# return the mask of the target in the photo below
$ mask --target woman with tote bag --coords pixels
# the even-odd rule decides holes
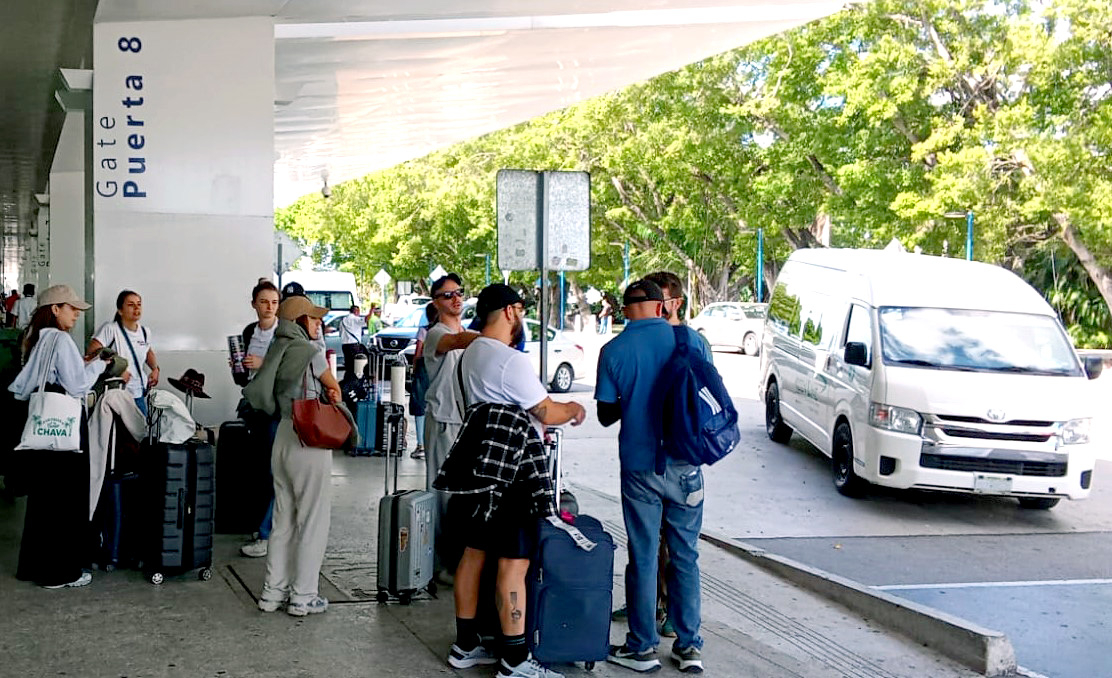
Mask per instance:
[[[22,341],[23,368],[9,388],[18,401],[32,401],[18,454],[25,456],[28,473],[28,498],[17,573],[17,577],[50,588],[85,586],[91,582],[92,574],[81,570],[87,559],[90,494],[88,440],[85,411],[81,403],[107,365],[106,361],[95,358],[85,361],[68,332],[75,326],[82,311],[91,307],[67,285],[57,285],[43,290]],[[78,427],[79,437],[65,441],[65,434],[72,434],[74,424]],[[54,449],[27,449],[35,445],[49,445]],[[43,442],[53,435],[57,440]],[[58,413],[73,414],[67,418]],[[52,420],[64,425],[51,425]]]
[[[320,336],[323,317],[329,309],[316,306],[306,297],[290,296],[278,306],[279,321],[274,338],[260,368],[244,390],[244,395],[252,408],[280,419],[274,441],[271,458],[275,497],[272,529],[268,543],[266,577],[258,605],[263,612],[274,612],[284,606],[289,615],[298,616],[326,612],[329,601],[319,595],[318,583],[330,527],[332,450],[325,447],[311,446],[302,442],[307,432],[294,430],[296,404],[317,399],[323,393],[332,404],[342,402],[339,386],[315,340]]]

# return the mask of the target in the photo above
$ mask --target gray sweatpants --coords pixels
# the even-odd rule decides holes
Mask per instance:
[[[435,493],[437,497],[437,512],[434,522],[434,540],[436,559],[434,570],[448,569],[453,571],[458,554],[448,553],[442,538],[442,529],[450,495],[433,489],[432,485],[457,436],[462,428],[461,424],[437,422],[431,415],[426,415],[425,422],[426,466],[426,489]]]
[[[303,447],[293,429],[292,420],[284,417],[279,424],[272,451],[272,465],[275,493],[272,530],[268,544],[266,576],[262,598],[273,601],[289,599],[290,603],[303,604],[313,600],[318,594],[319,575],[328,540],[330,524],[332,450]]]

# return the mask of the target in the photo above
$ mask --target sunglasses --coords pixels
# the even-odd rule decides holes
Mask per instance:
[[[434,295],[434,298],[445,300],[449,300],[457,297],[461,299],[465,297],[465,292],[464,288],[458,288],[460,289],[443,292],[439,292]]]

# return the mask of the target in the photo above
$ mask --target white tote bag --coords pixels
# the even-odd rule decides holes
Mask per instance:
[[[23,450],[75,451],[80,449],[80,435],[81,401],[66,394],[45,391],[46,377],[50,372],[60,335],[55,335],[37,391],[31,394],[29,399],[28,416],[19,445],[14,449]]]

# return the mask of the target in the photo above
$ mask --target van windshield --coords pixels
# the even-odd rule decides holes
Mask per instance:
[[[337,310],[348,311],[354,304],[354,298],[351,292],[347,291],[306,291],[306,295],[313,304],[336,311]]]
[[[970,371],[1035,373],[1046,375],[1081,376],[1081,370],[1068,339],[1055,319],[1047,316],[1001,312],[909,307],[883,307],[878,310],[883,363],[891,365]]]

